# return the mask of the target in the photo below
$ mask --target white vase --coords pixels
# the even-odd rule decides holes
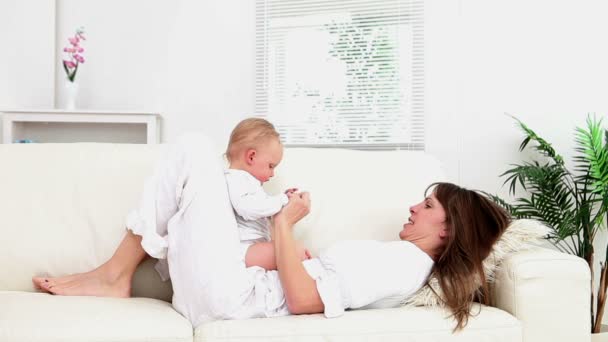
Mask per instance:
[[[68,110],[74,110],[76,107],[76,103],[79,87],[78,83],[74,82],[71,82],[67,79],[64,85],[64,108]]]

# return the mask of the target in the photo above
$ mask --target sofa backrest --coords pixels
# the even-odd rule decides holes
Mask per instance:
[[[362,239],[393,240],[398,239],[398,234],[409,217],[409,207],[423,200],[426,187],[434,182],[446,180],[439,161],[434,157],[423,152],[397,150],[385,151],[368,151],[341,149],[311,148],[293,148],[285,151],[283,161],[276,170],[274,178],[264,186],[269,193],[278,193],[288,188],[294,187],[310,192],[312,205],[310,214],[297,225],[295,231],[296,237],[316,255],[320,251],[336,241],[344,239]]]
[[[34,291],[31,281],[33,275],[57,276],[91,270],[110,258],[124,235],[126,214],[137,204],[145,179],[151,172],[163,145],[143,145],[78,143],[74,144],[22,144],[0,145],[0,234],[3,244],[0,250],[0,290]],[[396,239],[399,231],[409,215],[408,207],[422,199],[424,190],[430,183],[444,179],[439,163],[435,158],[420,152],[396,151],[363,151],[295,148],[285,150],[284,160],[277,169],[275,178],[266,185],[267,191],[275,193],[293,186],[312,193],[312,213],[297,226],[296,235],[314,254],[338,239]],[[153,269],[154,260],[147,260],[136,272],[132,291],[134,296],[151,297],[170,301],[172,293],[169,282],[163,283]]]
[[[34,275],[58,276],[91,270],[110,258],[125,233],[125,216],[136,204],[142,191],[145,178],[151,171],[162,146],[158,145],[106,144],[80,143],[76,144],[14,144],[0,145],[0,227],[3,245],[0,249],[0,290],[35,291],[30,279]],[[154,297],[171,300],[170,284],[163,284],[153,271],[149,262],[138,273],[133,292],[136,296]]]

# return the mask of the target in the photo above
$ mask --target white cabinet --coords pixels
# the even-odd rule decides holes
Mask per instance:
[[[38,142],[76,142],[80,141],[93,142],[126,142],[129,134],[133,135],[134,142],[155,144],[160,142],[160,114],[129,111],[112,111],[78,110],[73,111],[57,110],[0,110],[3,123],[3,132],[2,139],[3,143],[11,143],[17,140],[28,139]]]

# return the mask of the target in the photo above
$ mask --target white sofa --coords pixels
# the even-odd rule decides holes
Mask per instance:
[[[589,341],[589,270],[581,259],[546,249],[538,249],[514,254],[507,258],[498,274],[494,293],[495,307],[483,307],[462,332],[451,334],[454,323],[443,310],[418,307],[346,312],[341,318],[328,319],[321,315],[288,316],[280,318],[214,322],[193,328],[189,322],[171,308],[171,284],[161,282],[154,270],[152,260],[145,261],[136,272],[132,298],[62,297],[36,292],[30,280],[33,275],[57,276],[90,270],[109,258],[123,237],[125,216],[136,203],[145,179],[164,145],[73,144],[44,144],[0,145],[0,233],[2,244],[0,251],[0,341],[122,341],[466,341],[549,341],[578,342]],[[425,187],[433,181],[444,180],[439,162],[431,156],[421,153],[402,151],[375,152],[317,149],[288,149],[273,181],[268,184],[269,192],[294,186],[312,192],[312,212],[297,228],[297,237],[314,252],[339,239],[396,239],[402,224],[408,217],[408,206],[422,199]]]

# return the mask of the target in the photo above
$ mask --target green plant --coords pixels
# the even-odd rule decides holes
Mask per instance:
[[[509,193],[514,196],[518,187],[525,191],[524,197],[516,197],[513,203],[509,203],[495,195],[491,195],[494,200],[508,210],[514,218],[533,218],[544,222],[551,228],[551,232],[547,238],[561,251],[579,256],[586,260],[591,270],[591,320],[592,332],[599,332],[601,325],[606,299],[608,265],[608,245],[606,259],[600,263],[600,281],[597,293],[596,309],[594,313],[594,242],[597,232],[604,227],[608,213],[608,131],[603,129],[601,120],[588,116],[586,128],[575,128],[575,154],[573,160],[573,172],[567,168],[562,157],[553,149],[552,145],[538,135],[519,120],[513,117],[526,136],[518,149],[522,151],[533,142],[532,148],[545,158],[541,161],[533,161],[515,165],[501,175],[509,185]]]

